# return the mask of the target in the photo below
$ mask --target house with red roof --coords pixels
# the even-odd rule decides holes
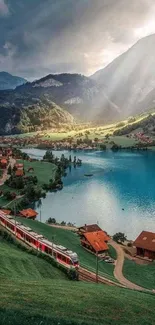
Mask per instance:
[[[78,232],[80,236],[81,235],[84,233],[88,232],[101,231],[102,229],[96,224],[89,225],[85,224],[85,225],[78,228]]]
[[[30,208],[23,210],[19,212],[21,217],[23,217],[29,219],[35,219],[38,214],[36,211]]]
[[[8,161],[5,157],[1,157],[0,162],[0,166],[2,169],[6,169],[7,167]]]
[[[108,246],[107,244],[110,239],[108,235],[103,230],[100,230],[96,231],[84,232],[84,233],[80,235],[81,245],[85,248],[92,252],[92,253],[100,255],[108,251]]]
[[[15,173],[15,176],[20,177],[18,176],[23,176],[24,175],[24,171],[21,169],[17,169]]]
[[[146,231],[142,231],[141,233],[134,242],[133,244],[136,248],[137,255],[141,257],[150,259],[155,260],[155,233]]]

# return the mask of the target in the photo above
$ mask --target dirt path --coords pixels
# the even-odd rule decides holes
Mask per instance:
[[[117,280],[122,284],[128,288],[143,291],[150,291],[148,290],[143,288],[131,282],[125,278],[122,272],[123,271],[124,257],[124,252],[121,246],[112,240],[108,243],[112,246],[113,246],[117,253],[117,258],[114,271],[114,275]]]
[[[11,166],[11,168],[13,168],[16,162],[16,160],[14,158],[10,157],[10,159],[9,163],[7,167],[4,171],[1,179],[0,180],[0,186],[2,186],[5,182],[5,181],[11,176],[7,174],[9,166]]]

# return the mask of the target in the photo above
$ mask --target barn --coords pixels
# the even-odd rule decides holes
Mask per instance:
[[[146,231],[142,231],[141,233],[134,242],[133,244],[136,248],[136,254],[141,257],[150,259],[155,260],[155,233]]]

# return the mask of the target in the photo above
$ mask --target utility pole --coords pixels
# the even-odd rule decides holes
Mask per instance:
[[[41,208],[40,210],[40,223],[41,221]]]
[[[98,252],[96,252],[96,283],[98,283]]]

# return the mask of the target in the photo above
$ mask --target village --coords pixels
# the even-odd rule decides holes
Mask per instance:
[[[26,155],[22,154],[23,156],[21,158],[21,151],[16,150],[6,147],[1,147],[0,154],[0,172],[1,170],[0,189],[1,211],[8,215],[14,215],[23,218],[30,219],[34,220],[38,214],[35,210],[30,207],[30,200],[27,208],[22,209],[18,208],[17,202],[22,200],[24,196],[24,192],[12,191],[5,193],[6,189],[3,192],[3,186],[13,177],[21,182],[22,178],[27,181],[29,178],[35,180],[37,185],[37,176],[38,176],[35,172],[35,165],[32,164],[37,162],[35,159],[31,159]],[[109,263],[113,263],[115,261],[112,259],[107,257],[108,249],[108,243],[111,237],[97,225],[86,225],[79,228],[75,228],[77,232],[80,237],[80,241],[83,248],[96,255],[97,254],[102,259],[103,259]],[[143,231],[137,238],[134,242],[132,241],[128,241],[125,247],[125,251],[128,256],[134,260],[140,259],[146,261],[151,261],[155,260],[155,233]],[[9,203],[3,205],[3,197],[6,196],[11,204],[11,207]],[[32,197],[32,202],[40,198]],[[119,236],[115,239],[119,244]],[[53,223],[49,225],[57,226]],[[126,242],[125,237],[123,242],[121,243]],[[63,224],[58,226],[63,227]],[[46,155],[50,157],[50,154]],[[26,169],[26,175],[24,174]],[[67,168],[67,164],[65,168]]]

